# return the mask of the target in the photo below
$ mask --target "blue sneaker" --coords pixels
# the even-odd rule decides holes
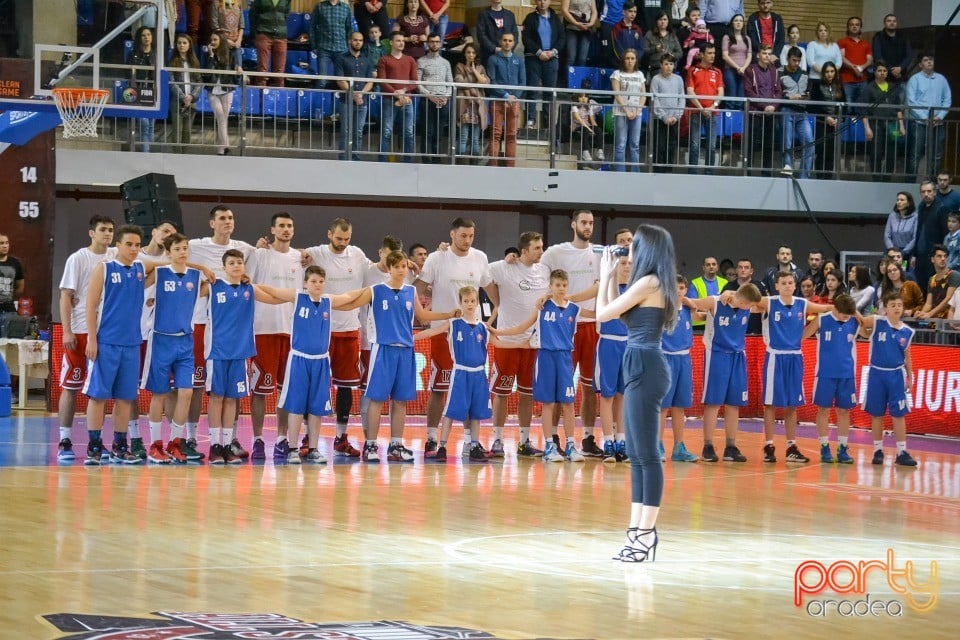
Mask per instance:
[[[820,455],[822,463],[834,463],[835,461],[830,448],[829,444],[823,444],[820,448]]]
[[[671,455],[671,460],[675,462],[694,462],[698,461],[698,457],[687,450],[684,443],[680,441],[680,443],[675,444]]]
[[[661,462],[665,462],[666,460],[665,448],[663,443],[661,439],[658,445],[659,454],[660,456]]]
[[[574,443],[572,441],[567,443],[564,454],[564,456],[568,461],[575,462],[583,462],[585,459],[584,455],[576,448]]]
[[[273,452],[273,456],[275,460],[283,461],[287,460],[290,449],[288,440],[285,438],[282,440],[278,440],[275,444]]]
[[[838,463],[843,464],[853,464],[855,459],[849,454],[847,445],[840,444],[838,448],[838,451],[836,459]]]
[[[542,457],[543,462],[562,462],[566,459],[559,451],[555,443],[551,441],[547,441]]]
[[[626,451],[625,441],[619,441],[616,443],[618,462],[629,462],[629,458]]]
[[[58,459],[62,461],[72,461],[76,458],[72,446],[72,442],[70,438],[65,438],[60,440],[58,447]]]
[[[895,460],[895,464],[899,466],[906,466],[913,467],[917,466],[917,461],[913,459],[911,455],[905,450],[903,450],[897,455]]]
[[[606,440],[603,449],[603,457],[602,461],[606,463],[613,463],[617,462],[617,456],[616,458],[617,450],[616,443],[611,440]]]

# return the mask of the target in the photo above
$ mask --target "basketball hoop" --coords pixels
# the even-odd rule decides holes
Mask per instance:
[[[64,138],[76,138],[83,137],[94,138],[98,137],[97,125],[109,96],[109,91],[89,88],[54,88],[52,92],[54,101],[62,120],[64,129]]]

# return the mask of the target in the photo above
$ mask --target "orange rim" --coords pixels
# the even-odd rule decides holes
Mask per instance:
[[[87,102],[96,101],[108,95],[110,91],[90,88],[55,88],[51,91],[54,95],[69,103]]]

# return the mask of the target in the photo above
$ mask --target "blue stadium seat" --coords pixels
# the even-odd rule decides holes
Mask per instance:
[[[77,27],[91,27],[94,23],[94,4],[93,0],[77,0],[76,6],[77,12]]]
[[[134,44],[132,40],[125,40],[123,44],[123,60],[124,64],[128,64],[133,51],[133,44]]]
[[[726,137],[737,136],[742,136],[744,128],[743,123],[743,115],[741,111],[722,111],[720,119],[720,136]]]
[[[271,116],[285,118],[299,118],[298,93],[304,93],[295,89],[279,88],[266,88],[262,90],[262,112],[263,116]]]
[[[180,11],[177,20],[175,29],[176,33],[185,33],[187,30],[187,20],[186,11]],[[246,21],[245,24],[249,24],[248,20],[249,18],[248,11],[244,11],[244,17]]]
[[[286,60],[285,72],[289,74],[316,75],[318,72],[318,59],[317,54],[313,51],[300,51],[288,50]]]
[[[866,139],[865,132],[862,120],[858,119],[854,120],[850,118],[845,118],[841,130],[841,143],[865,143]],[[884,126],[882,122],[880,126]]]
[[[291,12],[287,16],[287,38],[290,40],[297,40],[301,34],[305,32],[304,14]]]
[[[576,89],[580,88],[584,80],[590,80],[591,84],[594,89],[599,89],[600,81],[600,69],[593,67],[585,67],[569,66],[567,77],[567,88]]]
[[[314,120],[321,120],[325,117],[332,115],[335,112],[336,106],[333,92],[325,91],[306,91],[302,99],[301,113]]]
[[[594,87],[599,90],[611,90],[612,88],[610,79],[615,69],[599,68],[599,85],[595,83]]]
[[[255,48],[249,47],[245,47],[241,49],[241,63],[250,63],[255,66],[258,60],[257,56],[257,52]]]
[[[301,14],[303,15],[303,25],[301,33],[309,35],[311,30],[312,16],[309,12],[305,14]]]

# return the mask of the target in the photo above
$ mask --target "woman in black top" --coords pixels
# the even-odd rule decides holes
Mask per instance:
[[[874,180],[890,181],[890,173],[894,173],[896,169],[897,146],[903,144],[905,136],[905,129],[901,93],[897,84],[889,80],[889,66],[883,59],[874,60],[874,79],[865,86],[860,98],[860,102],[871,105],[864,108],[862,120],[866,139],[870,145],[871,162]]]
[[[834,104],[827,104],[815,105],[812,111],[816,114],[815,127],[816,154],[814,164],[814,176],[822,178],[829,178],[835,176],[835,155],[840,123],[838,102],[844,102],[844,93],[837,69],[833,62],[828,61],[822,65],[820,82],[813,87],[810,98],[814,101]]]

